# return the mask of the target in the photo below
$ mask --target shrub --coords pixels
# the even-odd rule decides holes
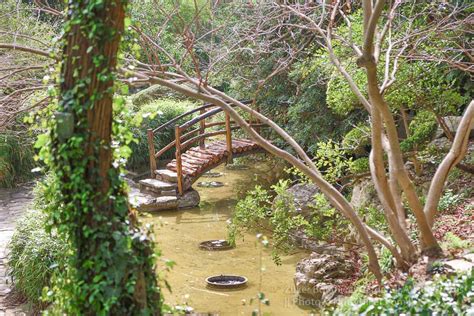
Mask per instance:
[[[410,136],[401,142],[400,146],[403,151],[410,151],[416,146],[424,145],[433,137],[438,125],[435,116],[432,112],[426,111],[419,111],[410,123],[409,128],[410,132]]]
[[[462,194],[457,194],[452,191],[453,190],[447,189],[449,190],[446,190],[442,197],[440,199],[438,206],[438,210],[441,211],[448,211],[459,205],[463,201],[463,197]]]
[[[140,170],[149,165],[149,155],[147,137],[147,129],[152,128],[156,128],[175,117],[180,115],[193,108],[195,104],[188,101],[179,101],[172,99],[160,99],[144,105],[139,108],[132,107],[129,113],[122,114],[123,120],[126,124],[130,124],[130,129],[132,130],[135,141],[129,145],[133,153],[128,160],[127,167],[133,170]],[[174,140],[174,124],[155,136],[155,148],[158,149],[163,147]],[[173,157],[174,152],[170,149],[162,158],[166,159]],[[192,115],[177,122],[178,125],[192,118]]]
[[[447,250],[452,249],[456,250],[467,249],[469,248],[471,244],[468,240],[464,240],[459,237],[451,232],[447,232],[444,237],[444,241],[442,243],[442,247]]]
[[[16,290],[27,299],[29,304],[36,308],[43,308],[45,304],[41,300],[43,288],[50,285],[50,280],[54,272],[60,273],[62,269],[58,269],[63,263],[67,249],[66,243],[62,240],[54,233],[48,233],[45,229],[47,217],[43,212],[35,210],[29,210],[18,222],[9,246],[8,270],[12,278],[13,284]]]
[[[382,298],[376,299],[370,299],[364,303],[357,305],[353,305],[351,314],[370,315],[399,315],[403,314],[414,315],[470,315],[474,310],[474,290],[474,268],[468,274],[462,274],[449,278],[445,276],[436,275],[434,281],[427,282],[421,287],[417,287],[413,280],[409,280],[400,290],[387,291]],[[335,314],[340,315],[341,313],[336,310]]]
[[[363,155],[367,154],[367,149],[371,144],[370,135],[371,137],[370,127],[365,124],[360,124],[355,127],[345,135],[342,141],[342,146],[347,150],[351,150],[354,154]]]
[[[31,170],[34,166],[32,141],[28,138],[23,136],[19,136],[12,132],[0,133],[0,187],[14,187],[16,183],[28,180],[31,175]]]
[[[369,160],[369,158],[367,157],[360,157],[362,158],[355,159],[351,165],[350,168],[351,173],[355,174],[364,173],[370,171]]]
[[[68,249],[66,241],[60,238],[55,231],[48,232],[46,228],[47,227],[48,215],[43,211],[46,207],[54,202],[56,197],[51,195],[48,189],[56,184],[52,176],[48,175],[40,182],[38,182],[34,190],[34,198],[33,209],[28,210],[17,222],[16,228],[8,247],[9,251],[8,258],[8,270],[13,282],[16,291],[27,299],[29,304],[36,309],[40,309],[44,308],[46,304],[41,300],[43,289],[50,285],[50,280],[54,273],[61,274],[64,270],[64,266]]]
[[[322,193],[315,194],[314,204],[310,207],[315,210],[308,216],[299,213],[294,202],[294,196],[287,191],[289,184],[288,180],[280,180],[277,184],[273,185],[269,191],[259,186],[248,192],[246,197],[238,202],[228,226],[228,240],[234,244],[237,237],[242,236],[244,231],[268,232],[272,233],[272,252],[273,258],[278,265],[280,261],[279,255],[288,253],[295,248],[295,241],[298,237],[297,231],[303,232],[309,238],[315,241],[333,241],[348,233],[348,221],[330,205]]]

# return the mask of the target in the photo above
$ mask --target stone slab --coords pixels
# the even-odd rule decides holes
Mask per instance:
[[[474,264],[473,263],[466,260],[460,259],[453,259],[455,260],[450,260],[445,262],[444,265],[452,269],[457,272],[467,272],[471,270],[474,266]]]
[[[155,179],[144,179],[139,181],[141,191],[151,191],[157,194],[161,194],[162,191],[169,191],[176,190],[177,184],[163,181]]]
[[[177,178],[177,173],[173,171],[166,169],[157,169],[159,170],[155,170],[156,179],[158,180],[170,182],[175,183],[177,183],[178,179]]]

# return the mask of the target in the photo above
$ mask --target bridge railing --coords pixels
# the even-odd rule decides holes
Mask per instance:
[[[180,115],[176,117],[164,124],[154,129],[148,129],[147,133],[149,152],[151,177],[154,177],[154,173],[157,168],[157,162],[162,155],[175,147],[176,168],[178,183],[178,190],[181,195],[183,192],[183,176],[182,153],[192,145],[198,143],[201,149],[205,149],[205,139],[214,136],[221,135],[225,135],[227,150],[228,154],[227,158],[228,163],[232,163],[232,131],[241,128],[231,120],[230,115],[218,107],[212,104],[205,104]],[[175,139],[164,147],[156,151],[154,139],[156,134],[174,125]],[[224,121],[218,121],[206,122],[211,118],[222,112],[224,112]],[[199,115],[180,125],[176,123],[184,118],[198,112]],[[262,127],[266,125],[253,122],[247,122],[254,127]],[[218,128],[222,126],[222,129],[206,131],[211,128]],[[198,124],[200,125],[190,130],[188,130]]]

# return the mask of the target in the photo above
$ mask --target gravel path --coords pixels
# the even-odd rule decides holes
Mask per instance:
[[[25,307],[15,303],[10,294],[11,290],[10,285],[10,280],[6,273],[7,246],[12,236],[15,227],[16,221],[26,210],[32,201],[32,190],[31,185],[19,188],[11,189],[0,189],[0,316],[7,315],[27,315]]]

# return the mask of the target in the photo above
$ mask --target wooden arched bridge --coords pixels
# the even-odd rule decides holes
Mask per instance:
[[[192,184],[203,174],[224,162],[231,163],[233,158],[263,151],[261,147],[251,140],[243,138],[234,138],[232,132],[241,128],[231,119],[229,114],[213,104],[206,104],[178,116],[158,127],[147,131],[150,163],[150,172],[152,179],[140,180],[141,188],[162,195],[172,195],[177,192],[180,196],[186,191],[190,189]],[[175,139],[157,151],[155,147],[155,137],[159,137],[159,133],[174,127]],[[162,169],[157,169],[157,163],[164,154],[174,148],[176,157]],[[258,129],[266,125],[256,122],[247,122],[253,127]],[[183,121],[187,116],[192,118],[181,125],[176,123]],[[196,114],[200,114],[195,117],[190,117]]]

